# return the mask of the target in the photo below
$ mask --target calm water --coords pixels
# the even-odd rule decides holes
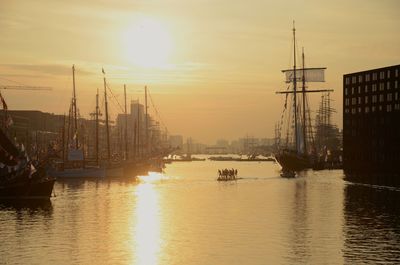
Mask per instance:
[[[168,165],[163,174],[152,174],[142,177],[137,181],[90,181],[80,180],[57,182],[55,186],[56,197],[49,202],[35,205],[0,203],[0,264],[6,264],[176,264],[324,264],[395,263],[400,261],[400,190],[352,184],[343,181],[342,171],[308,172],[295,179],[283,179],[279,177],[278,166],[270,162],[207,162],[176,163]],[[220,183],[215,181],[217,168],[236,167],[242,180],[232,183]]]

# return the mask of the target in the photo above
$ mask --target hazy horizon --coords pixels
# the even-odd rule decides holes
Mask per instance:
[[[204,143],[213,143],[220,138],[231,140],[249,135],[260,138],[273,138],[275,124],[280,118],[284,98],[274,92],[287,88],[281,70],[291,67],[292,20],[296,21],[298,49],[305,48],[307,67],[326,67],[326,83],[313,85],[314,88],[328,88],[336,90],[331,95],[337,112],[334,116],[334,122],[342,128],[342,75],[347,73],[400,64],[400,37],[398,33],[400,2],[395,0],[375,1],[291,1],[290,5],[274,1],[254,1],[250,4],[223,0],[217,1],[133,1],[121,0],[110,3],[104,0],[76,1],[59,1],[41,0],[32,2],[4,0],[0,4],[1,61],[0,68],[0,86],[14,85],[51,86],[53,91],[27,91],[1,90],[10,109],[29,109],[61,114],[68,112],[69,99],[72,93],[72,63],[76,68],[77,103],[82,116],[87,117],[94,110],[96,88],[102,91],[103,85],[101,69],[104,67],[109,85],[122,104],[123,84],[128,86],[128,99],[139,99],[143,102],[143,89],[146,84],[170,134],[180,134]],[[320,95],[311,95],[311,103],[314,110],[320,99]],[[111,104],[111,111],[114,116],[118,111],[117,104]]]

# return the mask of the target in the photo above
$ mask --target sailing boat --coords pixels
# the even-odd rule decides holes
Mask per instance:
[[[49,169],[49,175],[59,178],[65,178],[96,177],[104,177],[104,170],[97,166],[87,166],[85,159],[85,153],[83,149],[84,147],[83,143],[79,143],[79,132],[78,128],[77,107],[77,103],[75,81],[75,67],[73,64],[72,68],[73,84],[73,95],[70,107],[69,116],[67,139],[67,143],[65,145],[64,136],[63,134],[63,160],[60,162],[55,161],[52,168]],[[64,150],[68,151],[67,152],[67,156],[64,155]]]
[[[332,90],[318,89],[320,90],[310,90],[306,89],[306,83],[311,82],[324,82],[324,75],[325,67],[315,68],[305,68],[304,57],[304,48],[302,54],[302,67],[297,69],[296,60],[296,30],[293,21],[293,68],[281,71],[286,75],[286,81],[289,85],[286,91],[278,91],[277,94],[286,94],[285,104],[279,129],[278,151],[275,155],[277,161],[282,167],[282,172],[292,172],[312,168],[314,162],[315,152],[313,145],[313,135],[307,97],[307,93],[316,92],[327,92]],[[281,133],[284,126],[286,127],[286,138],[284,144],[282,141]],[[288,105],[289,95],[293,101]],[[287,116],[287,123],[284,125],[284,117]],[[301,87],[298,86],[298,82],[301,82]],[[286,110],[289,105],[289,111]]]
[[[24,145],[18,146],[18,144],[11,141],[1,127],[0,130],[0,199],[49,199],[51,196],[55,179],[46,175],[46,171],[43,162],[34,164],[29,158],[23,146]],[[0,98],[3,103],[5,118],[5,120],[8,120],[7,110],[4,98],[0,94]],[[5,130],[9,127],[5,121],[4,128]]]
[[[102,167],[105,171],[105,175],[108,177],[120,177],[135,176],[139,174],[143,174],[148,172],[143,171],[142,168],[141,161],[134,159],[129,159],[127,137],[127,119],[126,96],[126,86],[124,86],[124,91],[125,107],[124,112],[125,120],[124,139],[125,143],[124,154],[124,160],[116,160],[112,159],[111,145],[109,120],[108,101],[107,89],[108,89],[105,73],[104,69],[102,69],[103,76],[104,94],[105,118],[106,137],[107,151],[107,156],[106,160],[102,162]]]

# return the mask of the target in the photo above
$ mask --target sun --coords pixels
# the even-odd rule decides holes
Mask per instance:
[[[123,45],[125,48],[123,52],[126,60],[136,66],[146,68],[163,68],[168,66],[168,62],[172,49],[172,40],[167,28],[164,24],[156,20],[148,18],[142,18],[137,20],[128,27],[123,34],[124,36],[123,41]]]

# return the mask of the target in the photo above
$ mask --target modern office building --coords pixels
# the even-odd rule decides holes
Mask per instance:
[[[343,75],[343,157],[344,169],[347,179],[356,182],[395,186],[400,186],[400,65],[386,67]]]

